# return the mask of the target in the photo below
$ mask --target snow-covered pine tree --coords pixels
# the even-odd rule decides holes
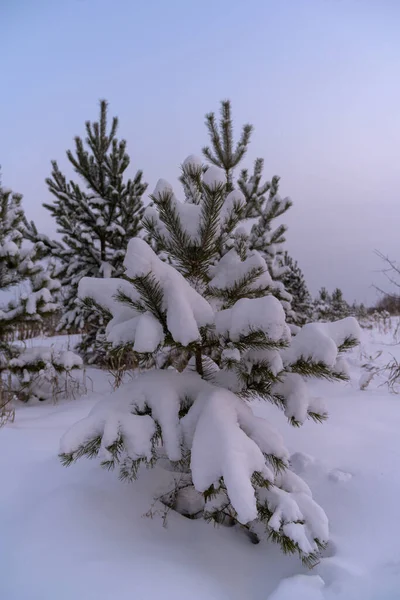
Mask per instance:
[[[364,303],[359,304],[356,302],[354,302],[350,309],[352,316],[356,317],[359,323],[368,321],[369,317],[369,313],[367,308],[364,304]]]
[[[100,116],[98,122],[86,122],[86,138],[75,137],[75,152],[68,150],[67,157],[75,172],[80,176],[81,182],[68,181],[60,170],[56,161],[52,162],[52,175],[46,182],[55,199],[53,203],[44,204],[55,219],[62,237],[62,243],[52,242],[44,237],[40,238],[58,261],[56,276],[60,279],[64,293],[64,311],[59,327],[66,330],[75,328],[84,330],[80,351],[88,362],[101,361],[103,353],[97,341],[103,338],[107,314],[102,314],[97,307],[77,303],[77,290],[79,281],[83,276],[96,277],[120,277],[123,272],[123,263],[128,241],[139,234],[143,210],[142,197],[147,187],[142,178],[142,172],[138,170],[133,179],[126,178],[126,171],[130,163],[126,148],[126,141],[117,139],[118,118],[114,117],[109,129],[107,118],[107,102],[103,99],[100,103]]]
[[[23,242],[26,237],[27,223],[22,206],[22,196],[2,187],[0,181],[0,292],[8,292],[9,299],[0,308],[0,330],[2,339],[8,339],[8,336],[17,325],[41,322],[43,318],[56,310],[57,306],[53,301],[52,295],[60,286],[59,282],[50,278],[39,261],[42,257],[39,245],[27,245],[22,247]],[[23,283],[28,284],[29,291],[20,289]]]
[[[40,372],[43,368],[43,357],[50,350],[42,347],[26,351],[24,347],[13,344],[13,340],[24,333],[28,327],[36,326],[40,329],[44,321],[58,309],[58,305],[54,302],[54,294],[60,289],[60,283],[49,276],[41,261],[42,256],[40,244],[33,245],[27,241],[28,226],[22,206],[22,196],[4,188],[0,185],[0,291],[3,297],[0,301],[0,412],[7,415],[12,398],[29,399],[33,394],[33,385],[35,385],[36,396],[40,395],[44,380]],[[74,367],[78,366],[79,358],[71,353],[56,356],[54,361],[48,360],[60,376]],[[0,423],[3,419],[0,413]]]
[[[303,273],[298,264],[286,251],[281,262],[287,269],[282,278],[282,282],[286,291],[292,296],[291,305],[292,314],[287,318],[288,322],[292,322],[296,325],[301,326],[312,320],[313,308],[312,298],[307,287]]]
[[[270,401],[283,411],[292,425],[298,426],[308,418],[320,422],[327,416],[320,399],[309,395],[307,378],[345,379],[340,362],[340,353],[357,342],[358,326],[353,318],[334,324],[307,324],[292,340],[281,303],[270,293],[275,289],[265,259],[250,246],[249,238],[240,226],[242,215],[246,213],[246,199],[239,190],[232,189],[233,181],[227,168],[206,167],[192,155],[184,164],[184,170],[193,172],[190,200],[180,203],[168,182],[160,180],[152,197],[154,205],[146,211],[144,222],[150,237],[170,260],[162,260],[142,238],[130,240],[125,260],[125,280],[82,278],[78,293],[103,305],[113,316],[107,327],[108,340],[117,346],[130,345],[138,355],[142,366],[154,365],[154,369],[123,385],[66,433],[61,441],[60,456],[66,466],[82,456],[101,456],[103,466],[109,469],[118,466],[121,478],[131,480],[137,478],[141,466],[151,467],[158,464],[174,473],[175,490],[163,498],[166,504],[193,518],[204,518],[227,524],[240,524],[255,537],[267,536],[280,544],[284,552],[297,552],[307,564],[314,564],[328,537],[327,517],[313,499],[308,485],[290,468],[290,457],[281,437],[264,418],[254,416],[249,403],[255,398]]]
[[[342,291],[337,287],[331,295],[324,286],[319,292],[319,296],[314,303],[314,312],[313,319],[320,321],[334,321],[345,318],[352,313],[350,306],[344,298]]]
[[[330,320],[333,321],[344,318],[350,315],[351,312],[350,307],[346,300],[344,299],[342,289],[336,288],[333,292],[331,297],[330,308]]]
[[[319,292],[318,297],[314,300],[313,315],[313,321],[330,321],[330,311],[331,297],[328,291],[325,287],[322,287]]]

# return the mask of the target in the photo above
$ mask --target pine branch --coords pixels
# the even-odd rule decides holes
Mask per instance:
[[[263,266],[251,268],[245,275],[235,281],[230,287],[222,288],[217,288],[209,285],[206,291],[206,297],[215,298],[223,301],[223,308],[229,308],[235,304],[240,298],[258,298],[267,295],[270,291],[269,287],[261,286],[254,287],[257,281],[265,271]]]
[[[165,310],[163,309],[164,295],[163,288],[151,272],[144,276],[134,278],[130,280],[140,295],[141,299],[141,304],[137,304],[128,299],[131,303],[140,309],[141,306],[148,311],[162,324],[165,331],[168,331]],[[124,299],[126,297],[122,294],[119,296]],[[143,313],[143,309],[139,311]]]
[[[329,368],[326,364],[321,361],[314,362],[311,356],[309,357],[302,357],[294,363],[290,365],[290,371],[306,377],[322,378],[331,381],[348,381],[348,376],[342,372],[337,372]]]
[[[173,199],[173,195],[170,191],[165,191],[156,196],[150,195],[151,200],[154,202],[158,209],[160,219],[168,231],[169,239],[159,236],[157,240],[160,245],[176,260],[181,269],[188,277],[193,276],[198,268],[198,262],[197,258],[199,250],[183,227],[181,220]],[[149,232],[154,225],[154,222],[147,220],[145,223]]]
[[[277,341],[269,339],[264,331],[260,329],[252,328],[248,333],[239,335],[238,339],[232,340],[227,337],[224,341],[225,344],[231,343],[233,347],[238,349],[241,354],[249,350],[257,350],[280,349],[287,347],[287,342],[282,340]]]
[[[229,99],[221,102],[220,112],[221,116],[218,130],[214,113],[210,113],[206,115],[206,125],[208,130],[211,143],[211,148],[207,146],[203,148],[203,154],[211,163],[223,169],[226,173],[227,185],[227,191],[230,192],[233,188],[233,184],[232,177],[234,168],[237,166],[244,156],[248,148],[253,128],[251,125],[247,124],[243,126],[240,138],[235,149],[233,138],[233,123],[231,113],[231,105]]]
[[[199,231],[201,254],[199,258],[200,267],[203,277],[207,274],[209,266],[215,258],[217,253],[217,236],[220,223],[220,214],[225,198],[225,186],[219,186],[211,189],[204,185],[203,201],[201,208],[201,217]]]
[[[59,458],[64,466],[68,466],[82,457],[85,456],[88,458],[93,458],[98,455],[100,449],[102,436],[97,436],[95,437],[79,447],[75,452],[67,453],[63,453],[59,454]]]
[[[345,339],[338,347],[338,352],[341,353],[347,352],[349,350],[359,345],[359,341],[355,338],[351,336],[349,336],[345,338]]]

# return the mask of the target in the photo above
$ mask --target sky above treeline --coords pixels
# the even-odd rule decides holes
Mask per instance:
[[[314,295],[321,286],[342,288],[347,299],[372,303],[377,299],[373,284],[384,285],[376,249],[399,260],[400,188],[400,1],[391,0],[205,0],[201,2],[150,0],[141,3],[130,0],[34,0],[0,0],[1,105],[0,116],[0,160],[3,184],[23,194],[27,217],[35,220],[41,232],[56,236],[56,225],[41,203],[52,201],[44,180],[51,172],[50,160],[55,158],[68,176],[73,175],[65,155],[66,148],[72,148],[74,135],[84,135],[84,122],[98,119],[98,99],[105,98],[110,102],[110,114],[120,117],[119,135],[127,140],[131,158],[130,175],[142,168],[150,193],[161,176],[178,187],[179,166],[188,154],[199,154],[207,139],[203,114],[218,110],[220,99],[231,98],[237,133],[244,122],[251,122],[255,128],[252,143],[244,164],[249,167],[258,155],[265,159],[265,176],[281,175],[281,195],[289,195],[295,204],[283,220],[288,224],[287,249],[298,260]]]

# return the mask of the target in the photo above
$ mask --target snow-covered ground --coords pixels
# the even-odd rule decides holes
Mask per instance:
[[[400,359],[400,346],[392,346],[394,335],[364,330],[362,348],[354,351],[351,357],[351,382],[344,384],[317,383],[315,387],[327,400],[330,417],[327,423],[319,425],[309,422],[300,429],[291,428],[276,408],[263,404],[255,405],[255,411],[268,417],[283,434],[293,454],[293,466],[308,482],[318,503],[324,507],[330,519],[331,543],[319,565],[309,572],[295,557],[284,557],[273,543],[253,546],[243,533],[235,529],[217,528],[202,521],[193,521],[171,512],[166,517],[154,501],[160,483],[159,472],[145,471],[135,484],[120,483],[115,474],[101,469],[95,461],[83,460],[68,468],[62,467],[57,456],[59,439],[68,427],[87,414],[97,398],[110,390],[109,375],[96,369],[88,369],[89,392],[85,398],[60,403],[20,406],[17,411],[15,422],[0,430],[0,598],[6,600],[154,600],[159,598],[179,600],[394,600],[400,599],[400,521],[399,516],[400,476],[398,472],[400,461],[400,398],[381,385],[383,378],[375,378],[364,392],[359,390],[361,351],[370,356],[382,349],[379,363],[384,365],[393,355]],[[28,341],[29,346],[49,343],[70,350],[75,341],[62,336],[49,340]]]

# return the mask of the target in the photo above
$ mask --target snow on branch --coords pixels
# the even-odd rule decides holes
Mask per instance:
[[[288,468],[289,455],[281,437],[266,420],[254,416],[250,408],[233,393],[202,380],[197,374],[158,370],[141,374],[131,383],[113,393],[109,399],[99,402],[87,417],[77,423],[63,435],[60,446],[61,459],[67,464],[85,455],[93,456],[98,454],[107,468],[119,466],[122,476],[135,478],[140,464],[153,466],[157,457],[165,455],[173,462],[184,460],[186,456],[190,456],[190,465],[194,487],[207,498],[213,490],[224,489],[237,521],[246,525],[259,518],[259,505],[263,502],[269,515],[266,527],[291,539],[301,552],[307,554],[316,550],[315,537],[322,544],[327,538],[327,522],[324,513],[312,499],[308,486]],[[281,460],[279,470],[271,459],[271,455]]]
[[[284,339],[288,339],[290,335],[289,330],[285,322],[285,315],[281,304],[274,296],[265,296],[261,298],[243,298],[237,301],[232,308],[226,309],[221,311],[216,314],[216,330],[220,335],[224,334],[234,341],[238,341],[241,336],[248,334],[254,330],[262,331],[271,341],[278,342]]]
[[[307,324],[301,328],[300,332],[293,339],[289,348],[283,352],[283,360],[285,365],[290,365],[301,359],[309,361],[313,363],[322,363],[329,367],[334,367],[337,360],[339,351],[342,345],[347,343],[351,340],[358,342],[360,338],[360,327],[354,317],[348,317],[340,321],[325,323],[313,323]]]

